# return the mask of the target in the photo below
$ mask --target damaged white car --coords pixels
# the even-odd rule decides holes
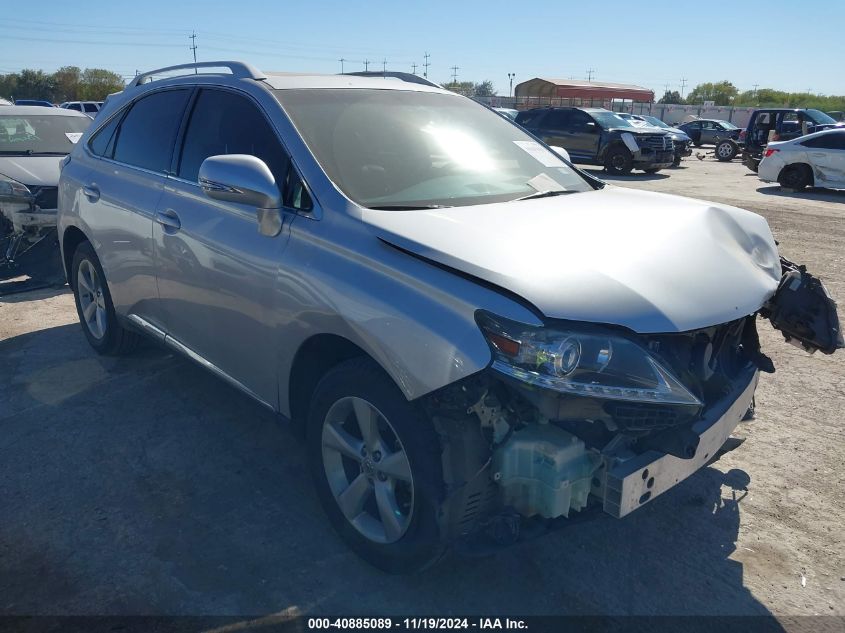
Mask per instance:
[[[94,349],[103,354],[128,353],[143,333],[178,351],[304,429],[313,479],[327,515],[343,539],[368,562],[391,572],[409,572],[433,563],[450,544],[471,548],[506,543],[597,509],[621,518],[678,484],[717,456],[736,425],[751,408],[759,372],[774,369],[758,344],[757,327],[764,317],[805,350],[832,353],[843,345],[835,304],[815,277],[780,257],[766,220],[745,210],[678,197],[612,187],[578,170],[514,124],[472,101],[418,79],[264,74],[241,62],[217,62],[169,68],[140,75],[121,94],[113,96],[64,164],[59,193],[59,238],[84,334]]]
[[[56,237],[56,221],[57,191],[61,160],[69,154],[74,144],[91,123],[91,118],[74,111],[34,106],[11,106],[0,109],[0,280],[25,275],[40,279],[58,279],[63,281]]]

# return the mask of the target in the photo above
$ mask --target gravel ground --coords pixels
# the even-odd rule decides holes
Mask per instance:
[[[764,350],[773,358],[778,372],[762,377],[757,397],[757,418],[737,429],[745,444],[622,521],[603,516],[484,558],[451,557],[436,568],[414,577],[385,577],[350,554],[327,526],[309,483],[299,441],[263,409],[193,365],[151,346],[124,360],[99,358],[89,349],[77,323],[71,294],[66,289],[37,291],[6,298],[0,309],[0,614],[160,614],[377,613],[777,615],[787,630],[795,627],[785,615],[845,615],[845,434],[840,413],[845,409],[845,354],[810,356],[784,343],[770,327],[760,326]],[[616,184],[706,198],[755,210],[767,217],[786,257],[805,263],[825,280],[834,297],[845,298],[845,191],[787,195],[761,182],[740,165],[690,159],[679,169],[615,179]]]

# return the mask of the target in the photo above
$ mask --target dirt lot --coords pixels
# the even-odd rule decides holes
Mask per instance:
[[[64,290],[30,292],[0,306],[0,614],[266,614],[287,610],[316,613],[643,614],[845,615],[845,429],[845,354],[811,356],[783,343],[777,333],[762,325],[763,349],[774,359],[778,373],[763,376],[757,397],[757,419],[738,428],[746,444],[623,521],[602,517],[482,559],[455,557],[417,577],[387,578],[352,556],[329,529],[311,489],[298,440],[260,407],[201,370],[152,346],[125,360],[98,358],[88,347],[77,324],[70,293]],[[616,184],[706,198],[752,209],[767,217],[784,254],[823,276],[833,295],[845,301],[845,192],[786,195],[762,183],[741,165],[691,159],[681,169],[617,179]]]

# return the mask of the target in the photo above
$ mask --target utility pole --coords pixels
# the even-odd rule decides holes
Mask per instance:
[[[412,74],[416,74],[417,63],[412,63]]]
[[[368,68],[370,61],[366,59],[365,59],[363,63],[364,63],[365,68],[365,72],[369,71],[368,70]]]
[[[346,61],[345,58],[340,58],[339,61],[341,65],[341,74],[344,74],[344,62]]]
[[[452,72],[453,70],[452,77],[453,83],[457,83],[457,72],[459,69],[459,67],[455,65],[456,66],[451,67]]]
[[[595,71],[594,69],[591,69],[587,70],[587,81],[591,81]]]
[[[193,53],[193,60],[196,65],[197,59],[196,52],[197,48],[196,41],[196,33],[192,30],[192,35],[188,38],[192,40],[192,44],[189,48]],[[198,69],[195,68],[195,74],[198,74]]]
[[[665,89],[664,94],[668,93],[669,92],[670,84],[668,83],[667,82],[664,86]]]
[[[385,57],[383,60],[383,75],[387,74],[386,73],[386,67],[387,61]]]
[[[681,96],[682,100],[684,98],[685,88],[687,84],[687,79],[683,77],[680,81],[681,85]]]
[[[424,69],[424,73],[423,75],[426,79],[428,75],[428,69],[431,64],[430,64],[429,60],[430,58],[430,54],[426,52],[424,55],[424,63],[423,65]]]
[[[757,93],[757,91],[759,84],[754,84],[753,87],[753,94],[756,99]]]
[[[513,98],[513,81],[515,77],[515,73],[508,73],[509,83],[510,83],[509,96]]]

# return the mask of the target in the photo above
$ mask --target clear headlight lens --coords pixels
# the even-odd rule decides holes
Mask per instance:
[[[32,200],[33,196],[30,190],[24,185],[6,176],[0,175],[0,200],[15,202],[28,202]]]
[[[556,330],[526,326],[480,311],[477,315],[478,322],[494,353],[493,369],[524,382],[568,394],[615,400],[701,406],[701,402],[688,390],[654,357],[634,342],[623,337],[577,329],[569,330]]]

